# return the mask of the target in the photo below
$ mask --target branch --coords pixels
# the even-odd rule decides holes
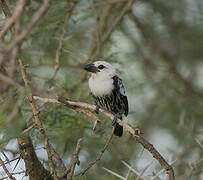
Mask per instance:
[[[66,178],[67,174],[69,174],[70,172],[69,178],[72,179],[72,175],[73,176],[76,164],[78,164],[79,166],[80,163],[78,155],[80,151],[80,145],[82,141],[82,138],[79,138],[77,142],[76,148],[74,153],[73,154],[73,155],[69,168],[65,170],[63,174],[60,178],[61,179]]]
[[[103,148],[100,152],[100,153],[95,160],[89,163],[86,168],[79,173],[80,174],[74,175],[76,176],[80,176],[80,177],[86,173],[93,165],[97,163],[97,161],[99,161],[107,148],[111,141],[113,137],[114,127],[112,129],[112,133],[111,134],[107,140]]]
[[[105,33],[102,39],[102,43],[103,42],[107,41],[110,36],[115,29],[117,25],[121,22],[123,18],[126,14],[131,8],[135,0],[128,0],[128,1],[125,6],[122,10],[120,14],[117,18],[112,25],[113,26],[110,26],[109,30]]]
[[[129,1],[124,1],[125,3],[122,7],[120,15],[118,17],[114,18],[113,23],[111,22],[110,21],[112,15],[112,11],[115,7],[114,3],[106,3],[106,6],[101,8],[104,9],[104,10],[100,16],[99,18],[100,20],[100,27],[98,27],[96,26],[93,34],[91,46],[90,50],[88,54],[88,61],[87,59],[86,64],[89,62],[94,61],[99,55],[102,51],[102,49],[105,44],[109,39],[111,35],[119,24],[121,23],[125,15],[128,13],[132,6],[135,0],[127,0]],[[85,80],[86,76],[87,75],[83,72],[79,74],[77,84],[75,83],[74,82],[71,88],[73,88],[77,87],[80,82],[82,82]],[[118,0],[117,3],[121,2],[123,2]],[[94,37],[94,34],[96,34],[96,37]],[[98,36],[99,34],[99,38]]]
[[[73,152],[73,156],[70,166],[69,170],[70,168],[70,174],[68,179],[72,180],[72,176],[73,176],[76,164],[80,165],[79,164],[80,162],[78,156],[78,155],[80,151],[80,145],[82,141],[82,138],[78,139],[76,148],[74,154]]]
[[[19,171],[21,172],[10,173],[11,175],[15,175],[24,174],[27,172],[23,171]],[[4,177],[2,178],[1,179],[1,180],[8,179],[8,177]]]
[[[106,41],[108,40],[115,29],[121,22],[123,18],[130,9],[132,7],[134,0],[128,0],[125,5],[121,11],[120,15],[116,18],[111,26],[109,26],[109,28],[105,34],[104,29],[104,28],[107,24],[109,18],[109,14],[111,14],[111,8],[114,8],[114,6],[113,4],[109,4],[109,11],[103,18],[104,20],[100,22],[104,22],[101,26],[99,30],[101,32],[100,34],[101,38],[101,42],[99,43],[99,47],[98,46],[97,47],[98,43],[94,43],[89,55],[89,59],[94,60],[99,54],[101,50],[101,49]],[[96,28],[97,30],[97,27]]]
[[[148,142],[145,138],[140,135],[140,131],[138,130],[133,129],[131,126],[118,119],[117,121],[125,130],[127,132],[133,137],[135,138],[137,142],[141,144],[145,149],[149,151],[152,155],[166,171],[166,172],[169,176],[169,180],[175,180],[174,172],[172,166],[167,163],[167,162],[161,155],[153,146],[153,145]],[[83,102],[79,102],[71,101],[63,97],[57,97],[57,99],[44,98],[36,96],[32,97],[37,100],[39,100],[46,103],[48,102],[51,103],[55,103],[62,104],[68,107],[69,108],[75,109],[79,107],[81,108],[88,109],[93,111],[97,108],[96,107],[95,105],[91,105]],[[100,109],[100,112],[107,116],[112,120],[114,119],[114,115],[102,109]]]
[[[37,23],[44,14],[49,7],[49,0],[44,0],[42,5],[41,5],[39,9],[33,16],[26,28],[23,29],[21,33],[18,34],[18,35],[13,41],[7,48],[6,50],[6,54],[8,54],[15,46],[23,41],[30,32],[32,29]],[[9,9],[5,11],[4,12],[6,16],[6,17],[10,17],[11,15],[7,12],[9,12]],[[0,58],[0,62],[2,62],[5,58],[6,57],[2,56]],[[2,7],[2,9],[6,9],[9,7]],[[0,0],[3,1],[5,0]],[[5,3],[6,5],[6,2]],[[7,13],[9,14],[6,14]],[[13,35],[13,32],[12,33]]]
[[[70,1],[71,5],[71,6],[69,10],[68,10],[66,15],[64,19],[64,23],[62,28],[62,32],[59,38],[59,42],[58,47],[56,51],[55,61],[56,63],[54,67],[54,72],[51,78],[49,79],[53,80],[56,76],[59,69],[59,61],[61,54],[63,45],[63,41],[64,41],[67,30],[67,26],[70,19],[73,11],[77,3],[78,2],[74,0],[72,3]]]
[[[162,46],[158,43],[158,41],[153,40],[152,36],[148,33],[147,29],[144,23],[141,22],[134,14],[130,14],[130,18],[134,21],[142,36],[144,40],[150,49],[151,52],[149,53],[153,54],[156,52],[158,52],[161,56],[163,60],[169,67],[169,69],[168,70],[178,78],[182,83],[186,90],[191,92],[194,94],[201,96],[203,96],[203,93],[194,88],[193,84],[186,78],[182,76],[182,75],[177,68],[175,63],[177,58],[168,51]],[[173,53],[175,53],[174,51]]]
[[[17,139],[18,141],[20,153],[20,155],[23,159],[25,163],[26,169],[26,171],[29,176],[30,180],[35,180],[46,179],[53,180],[53,178],[50,173],[50,172],[45,169],[38,159],[34,148],[30,138],[28,136],[24,136]]]
[[[0,157],[0,163],[8,177],[12,180],[16,180],[9,172],[6,167],[2,159]]]
[[[18,3],[16,8],[12,16],[13,17],[10,17],[7,19],[5,24],[3,28],[0,32],[0,41],[2,38],[5,34],[11,27],[19,17],[22,13],[24,8],[25,2],[25,0],[20,0]],[[2,8],[2,5],[4,1],[1,0],[0,3]],[[14,31],[13,29],[12,27],[12,31]],[[7,8],[2,9],[4,10]],[[8,16],[11,14],[6,15]]]
[[[58,179],[57,175],[52,159],[51,145],[49,143],[48,138],[46,134],[45,130],[39,118],[39,111],[36,106],[33,98],[32,91],[29,80],[28,80],[24,65],[22,60],[20,56],[18,59],[18,62],[22,76],[23,81],[24,81],[26,87],[29,91],[29,95],[28,97],[29,101],[32,111],[34,118],[35,123],[38,127],[40,131],[43,136],[44,140],[45,148],[47,152],[48,156],[48,161],[51,173],[54,177],[54,179]],[[28,26],[19,34],[15,37],[15,33],[16,32],[12,31],[12,34],[15,38],[14,39],[13,43],[11,43],[7,50],[7,52],[8,52],[14,48],[19,43],[23,40],[24,40],[27,35],[31,30],[35,24],[36,24],[46,11],[48,9],[49,5],[49,0],[44,0],[38,11],[34,14],[32,19]],[[10,17],[12,15],[11,14],[7,5],[5,1],[3,0],[0,1],[5,3],[1,3],[3,9],[6,17]],[[28,150],[27,155],[30,155]],[[1,62],[1,58],[0,60]]]
[[[114,176],[120,178],[118,179],[126,180],[126,178],[108,169],[104,167],[103,168],[103,169]]]

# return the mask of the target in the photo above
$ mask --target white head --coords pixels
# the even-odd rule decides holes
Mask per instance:
[[[97,96],[101,96],[109,94],[113,89],[113,81],[112,77],[116,75],[116,74],[115,70],[113,66],[107,62],[103,61],[97,61],[91,64],[87,64],[84,68],[86,70],[90,72],[91,72],[91,76],[89,80],[89,87],[92,93]]]
[[[91,64],[87,64],[84,68],[86,70],[92,73],[93,76],[109,76],[113,77],[115,74],[115,70],[113,66],[109,63],[105,61],[95,61],[95,62]]]

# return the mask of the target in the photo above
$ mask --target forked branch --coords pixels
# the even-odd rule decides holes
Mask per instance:
[[[167,175],[168,173],[169,180],[175,180],[174,172],[172,166],[167,163],[167,162],[162,156],[154,147],[153,145],[148,142],[145,138],[141,136],[140,131],[136,129],[134,129],[129,125],[118,119],[117,121],[125,130],[127,132],[133,137],[135,138],[137,142],[141,144],[144,148],[152,154],[152,155],[166,171]],[[37,100],[39,100],[45,103],[55,103],[62,104],[68,107],[69,108],[74,109],[74,110],[78,108],[88,109],[94,111],[96,107],[93,105],[87,104],[89,103],[71,101],[63,97],[56,96],[58,97],[56,98],[44,98],[36,96],[32,97]],[[102,109],[100,109],[100,112],[107,116],[113,121],[114,115]]]

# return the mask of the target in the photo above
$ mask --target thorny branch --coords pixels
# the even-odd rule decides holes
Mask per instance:
[[[45,131],[40,119],[39,118],[39,112],[34,102],[32,91],[29,80],[28,80],[24,65],[22,60],[20,56],[18,59],[18,61],[19,65],[23,80],[27,89],[29,90],[29,100],[32,111],[34,117],[35,123],[38,127],[40,130],[40,131],[44,138],[44,142],[45,146],[48,156],[48,161],[50,168],[52,176],[53,174],[54,179],[58,179],[54,165],[52,159],[51,145],[49,143],[48,138]],[[15,33],[12,29],[12,35],[14,36],[14,40],[9,46],[7,49],[7,53],[8,52],[14,48],[20,43],[24,40],[33,27],[45,13],[49,6],[49,0],[44,0],[42,4],[38,10],[33,16],[32,20],[31,21],[25,29],[17,36],[15,36]],[[7,5],[5,1],[3,0],[1,0],[1,5],[6,17],[11,17],[11,14]],[[22,141],[18,141],[19,143]]]
[[[140,143],[145,149],[149,151],[152,155],[166,171],[169,177],[169,180],[175,180],[174,172],[172,166],[167,163],[167,162],[161,155],[154,147],[153,145],[148,142],[145,138],[140,135],[140,131],[138,130],[133,129],[131,126],[118,119],[117,121],[125,130],[127,132],[133,137],[137,140],[136,141]],[[71,101],[62,97],[57,97],[57,99],[45,98],[34,96],[34,99],[39,100],[45,103],[49,102],[50,103],[55,103],[62,104],[70,108],[75,109],[78,107],[86,109],[89,109],[93,111],[96,109],[95,105],[91,105],[83,102],[79,102]],[[113,120],[114,116],[110,113],[102,109],[100,109],[100,112],[104,114]]]
[[[102,124],[103,122],[92,112],[86,109],[80,108],[78,108],[74,110],[76,110],[76,111],[84,114],[87,115],[87,116],[92,118],[95,122],[94,123],[93,129],[94,131],[98,122]]]
[[[59,61],[61,54],[63,46],[63,41],[64,41],[67,30],[67,26],[70,19],[72,15],[72,13],[76,5],[77,1],[73,0],[75,1],[71,2],[70,1],[71,5],[70,9],[68,9],[67,13],[64,19],[64,23],[62,28],[62,32],[59,38],[59,42],[58,47],[56,51],[56,55],[55,60],[56,63],[54,68],[54,72],[51,78],[51,80],[53,80],[57,74],[60,64],[59,66]]]

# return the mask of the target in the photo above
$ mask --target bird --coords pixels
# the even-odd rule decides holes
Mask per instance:
[[[116,70],[115,69],[111,64],[105,61],[95,61],[95,62],[85,65],[84,68],[87,71],[91,73],[91,75],[88,81],[90,92],[94,100],[94,103],[96,107],[95,111],[98,115],[99,111],[100,107],[101,108],[113,114],[114,116],[112,123],[113,126],[115,126],[114,133],[114,135],[121,137],[123,134],[123,127],[117,123],[117,119],[123,120],[122,119],[122,115],[124,114],[127,118],[128,112],[128,100],[124,86],[121,78],[116,74]]]

